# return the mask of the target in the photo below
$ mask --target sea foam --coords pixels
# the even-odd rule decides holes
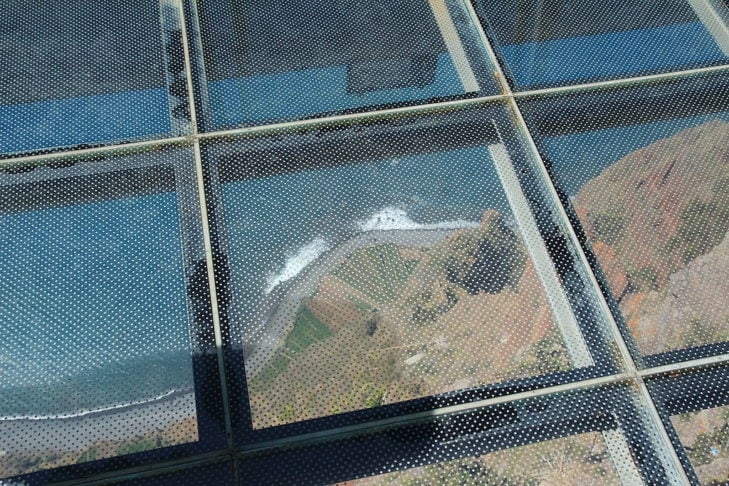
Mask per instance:
[[[329,243],[322,238],[315,238],[315,239],[298,249],[296,253],[288,257],[281,271],[271,275],[266,279],[267,287],[265,291],[266,294],[270,293],[275,287],[295,277],[322,254],[330,249]]]
[[[155,397],[113,405],[91,409],[82,409],[75,412],[63,414],[37,414],[4,416],[0,416],[0,422],[22,420],[31,420],[36,421],[80,418],[91,415],[95,415],[107,412],[118,411],[131,408],[142,405],[151,404],[157,402],[176,396],[194,393],[193,389],[176,390],[174,389],[165,392]]]
[[[478,226],[478,223],[464,220],[445,221],[436,223],[426,224],[417,223],[410,218],[405,210],[395,207],[386,207],[373,215],[367,220],[357,224],[360,231],[380,231],[403,230],[444,230],[465,228]]]

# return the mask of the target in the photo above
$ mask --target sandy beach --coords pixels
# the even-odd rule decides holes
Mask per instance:
[[[173,393],[161,399],[109,410],[89,413],[75,417],[61,418],[0,420],[0,458],[6,454],[29,453],[40,451],[82,451],[95,443],[112,440],[128,440],[156,429],[161,429],[196,415],[195,398],[193,391]]]

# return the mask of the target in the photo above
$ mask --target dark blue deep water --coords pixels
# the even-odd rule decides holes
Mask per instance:
[[[0,215],[0,417],[33,414],[64,414],[79,410],[137,401],[193,385],[178,206],[175,193],[162,193],[128,198]]]

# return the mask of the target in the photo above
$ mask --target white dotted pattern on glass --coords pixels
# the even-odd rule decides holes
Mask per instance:
[[[294,446],[286,453],[270,450],[241,456],[247,466],[244,484],[255,484],[257,478],[266,478],[268,484],[289,484],[296,481],[341,485],[378,484],[426,485],[433,484],[514,484],[519,485],[542,484],[678,484],[680,473],[671,465],[670,460],[658,444],[658,431],[651,420],[644,400],[633,393],[630,386],[610,386],[574,392],[552,394],[548,397],[530,398],[453,414],[448,417],[432,416],[429,420],[389,427],[377,434],[364,433],[348,438],[333,438],[315,446]],[[291,461],[291,468],[273,468],[276,463],[287,458]],[[384,448],[397,453],[392,455],[380,454]],[[346,470],[336,466],[341,463],[350,465]],[[316,459],[318,453],[326,456],[320,461]],[[318,462],[314,469],[310,465],[312,461]]]
[[[611,461],[603,438],[597,431],[570,437],[550,440],[536,444],[509,449],[477,457],[457,460],[341,483],[337,486],[402,485],[426,485],[441,484],[448,485],[510,484],[518,485],[535,484],[552,485],[620,484],[615,468]]]
[[[176,192],[174,164],[190,163],[189,150],[99,160],[69,160],[43,167],[7,168],[0,171],[0,250],[4,269],[0,281],[0,361],[2,368],[0,387],[0,478],[195,441],[198,437],[185,271],[189,255],[183,254],[183,212],[190,213],[191,204]]]
[[[462,0],[379,0],[375,2],[342,2],[327,0],[312,4],[301,1],[279,2],[266,0],[257,2],[204,1],[199,6],[209,111],[212,126],[217,127],[264,123],[275,120],[305,118],[322,114],[384,105],[409,103],[496,91],[486,52]]]
[[[729,293],[729,166],[728,161],[729,123],[723,85],[700,79],[689,84],[679,83],[637,92],[627,91],[620,96],[580,97],[572,106],[591,106],[580,113],[561,102],[526,105],[527,118],[537,126],[539,144],[548,161],[558,186],[569,199],[627,327],[641,352],[650,356],[729,340],[729,309],[726,304]],[[645,108],[645,119],[638,124],[630,114],[636,106]],[[569,124],[560,128],[548,120],[571,118]],[[670,99],[682,98],[681,110],[672,109]],[[701,93],[684,95],[687,87],[701,89]]]
[[[327,139],[297,150],[295,155],[283,154],[272,145],[270,152],[225,155],[225,164],[238,175],[225,176],[220,190],[233,296],[230,313],[233,329],[240,329],[243,346],[253,425],[260,428],[399,402],[420,397],[589,366],[594,364],[576,327],[576,320],[527,206],[508,149],[487,120],[474,126],[460,125],[462,143],[438,149],[429,135],[393,135],[389,142],[364,135],[358,141],[339,144],[335,153],[327,152]],[[410,149],[403,151],[399,141],[408,136]],[[484,131],[494,132],[492,140],[481,141]]]
[[[729,10],[721,0],[644,0],[637,2],[618,0],[594,1],[564,0],[550,0],[539,2],[525,2],[506,0],[487,1],[477,0],[484,23],[488,26],[494,43],[515,86],[520,89],[583,83],[604,79],[623,78],[660,72],[680,70],[725,63],[729,54],[729,31],[724,24],[729,18]]]
[[[185,131],[188,125],[187,94],[183,65],[179,9],[174,1],[121,0],[58,2],[38,2],[34,0],[2,0],[0,4],[0,97],[0,154],[140,139]]]
[[[689,473],[692,481],[705,485],[714,485],[725,484],[729,479],[729,455],[727,451],[729,444],[729,389],[727,385],[726,365],[656,378],[647,383],[662,415],[662,418],[673,438],[674,442]]]
[[[722,484],[729,481],[729,452],[727,448],[729,444],[729,406],[720,407],[677,415],[671,418],[672,423],[684,447],[701,484]]]
[[[0,0],[0,479],[0,484],[657,484],[723,484],[729,481],[727,365],[729,353],[729,0],[259,0],[122,0],[58,2]]]

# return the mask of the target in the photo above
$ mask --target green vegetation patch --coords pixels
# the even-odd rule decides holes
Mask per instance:
[[[94,461],[98,458],[99,452],[97,447],[93,446],[83,452],[78,458],[75,463],[79,464],[85,462]]]
[[[519,376],[530,376],[554,373],[562,371],[567,371],[571,368],[568,356],[562,340],[557,330],[553,329],[550,333],[543,338],[532,345],[519,364],[516,369]]]
[[[639,291],[652,291],[659,290],[660,286],[660,280],[657,271],[651,267],[644,267],[637,270],[628,272],[628,279],[632,287]]]
[[[711,323],[698,318],[694,318],[689,321],[681,335],[676,346],[682,348],[692,347],[725,341],[729,340],[729,334],[723,326],[716,326]]]
[[[713,196],[713,200],[725,208],[729,203],[729,177],[725,177],[719,179],[714,183],[712,188]]]
[[[619,213],[615,213],[607,214],[597,214],[592,220],[591,225],[597,241],[601,241],[611,246],[618,242],[624,235],[627,225],[627,221],[624,215]]]
[[[699,435],[694,443],[686,448],[690,461],[695,467],[705,465],[710,463],[717,459],[717,455],[725,452],[726,444],[729,444],[729,424],[725,424],[717,430]]]
[[[294,359],[310,346],[316,342],[324,340],[332,336],[334,332],[318,319],[306,305],[301,305],[298,310],[293,329],[288,335],[284,344],[276,353],[264,369],[260,372],[259,379],[261,383],[268,383],[285,370]]]
[[[140,440],[123,444],[117,451],[116,455],[120,456],[121,455],[132,454],[146,451],[154,449],[159,447],[163,447],[164,445],[161,440],[153,439],[142,439]]]
[[[406,260],[402,258],[396,244],[385,244],[361,249],[353,253],[337,268],[332,273],[339,278],[374,302],[381,304],[387,304],[396,300],[401,293],[410,275],[419,262],[415,260]]]

